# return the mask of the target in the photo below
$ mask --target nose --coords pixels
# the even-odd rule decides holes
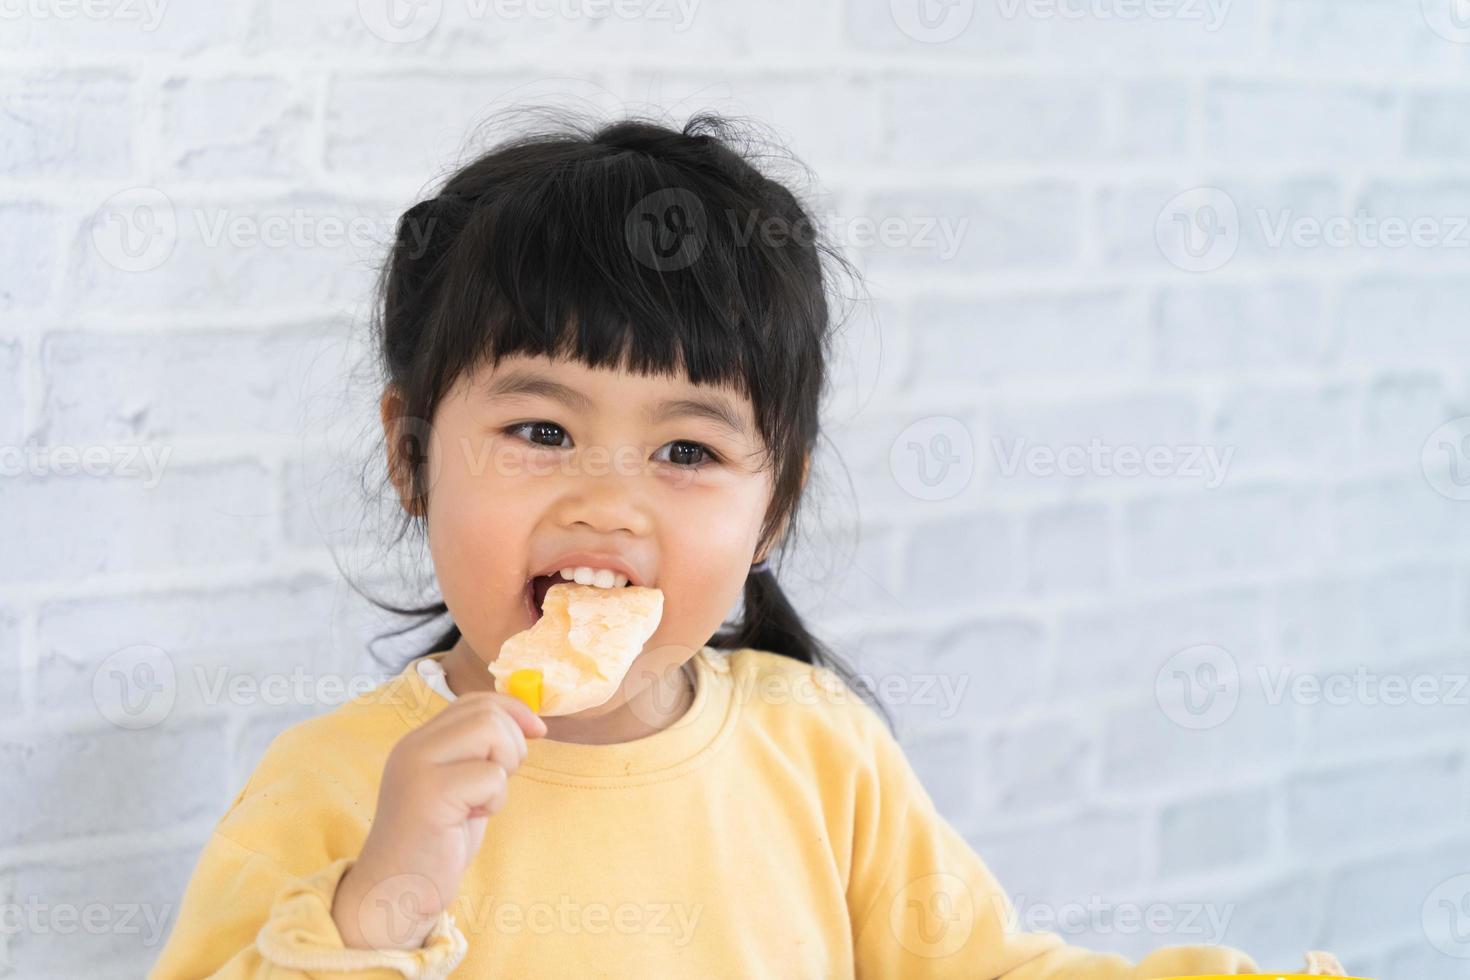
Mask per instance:
[[[635,487],[636,479],[624,479],[615,473],[598,476],[581,475],[575,478],[557,507],[559,520],[570,528],[588,528],[600,534],[612,534],[623,532],[636,536],[644,536],[652,531],[652,519],[646,501]]]

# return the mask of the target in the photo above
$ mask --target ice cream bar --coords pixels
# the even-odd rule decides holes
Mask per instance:
[[[549,716],[571,714],[609,701],[662,618],[663,592],[656,588],[630,586],[609,589],[565,582],[552,585],[545,594],[542,617],[530,628],[510,637],[502,646],[498,657],[487,665],[498,689],[524,700],[538,714]]]

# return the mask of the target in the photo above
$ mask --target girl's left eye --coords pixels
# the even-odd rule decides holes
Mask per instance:
[[[660,448],[679,447],[683,449],[679,459],[668,460],[681,468],[697,469],[720,462],[719,456],[710,449],[702,444],[688,440],[675,440]],[[536,421],[511,425],[502,431],[508,435],[515,435],[530,428],[534,433],[548,434],[556,441],[552,442],[541,442],[534,435],[527,440],[544,448],[562,448],[560,434],[565,434],[565,430],[555,423],[543,421]]]

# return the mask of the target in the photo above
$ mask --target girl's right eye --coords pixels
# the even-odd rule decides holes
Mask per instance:
[[[565,434],[565,430],[557,424],[544,421],[537,421],[512,425],[503,430],[507,435],[513,435],[527,429],[532,430],[532,436],[526,440],[533,444],[547,448],[562,448],[559,444],[562,440],[554,434]],[[548,434],[548,430],[552,434],[553,442],[542,442],[537,439],[536,434]]]

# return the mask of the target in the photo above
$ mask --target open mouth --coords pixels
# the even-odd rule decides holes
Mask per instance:
[[[539,620],[543,614],[545,597],[552,585],[570,582],[558,573],[536,576],[528,581],[525,590],[527,606],[532,620]]]

